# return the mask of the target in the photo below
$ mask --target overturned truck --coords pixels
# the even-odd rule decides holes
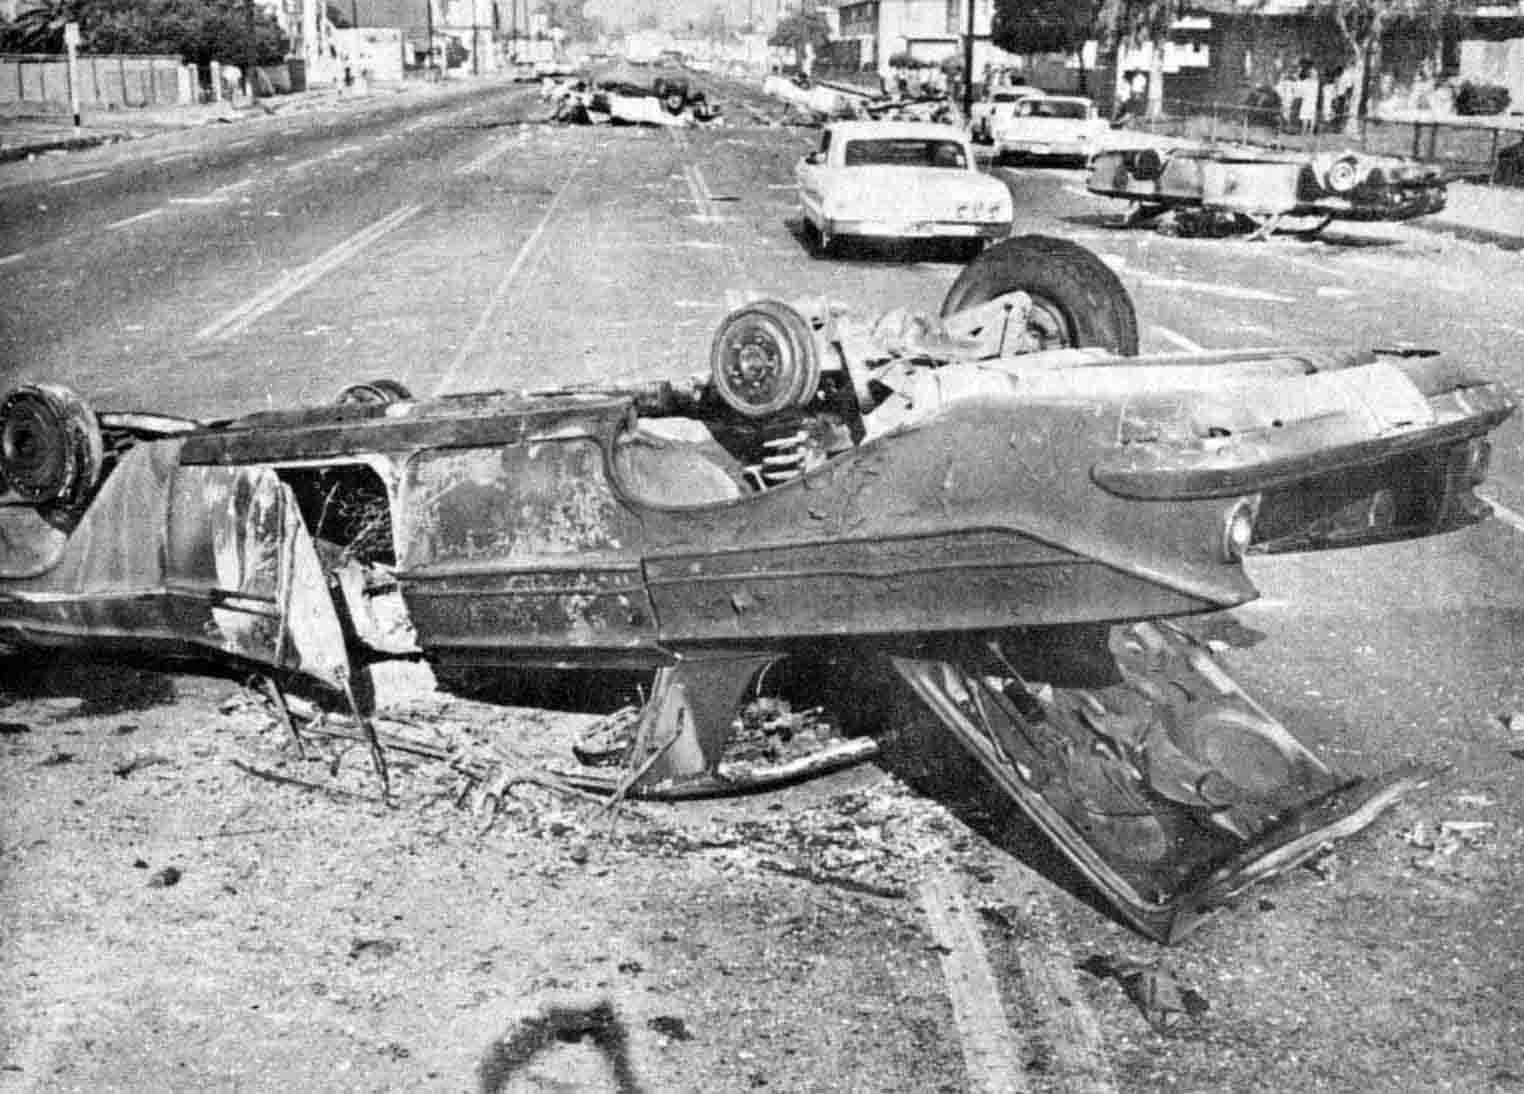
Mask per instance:
[[[964,269],[935,316],[893,312],[861,325],[828,301],[755,300],[727,316],[713,340],[709,372],[679,383],[414,399],[399,383],[360,383],[334,404],[209,422],[95,409],[61,386],[28,385],[0,402],[0,643],[219,664],[336,697],[365,715],[357,671],[377,659],[424,657],[438,664],[655,674],[625,761],[637,795],[724,790],[723,759],[737,714],[776,664],[811,663],[844,713],[884,707],[863,681],[894,680],[922,717],[964,745],[1002,797],[1078,867],[1123,921],[1157,940],[1177,939],[1213,904],[1365,824],[1418,777],[1409,771],[1361,782],[1334,774],[1234,683],[1207,647],[1170,621],[1240,605],[1258,595],[1243,569],[1247,554],[1356,546],[1443,533],[1483,520],[1490,432],[1514,410],[1505,390],[1441,358],[1276,349],[1139,357],[1133,306],[1116,276],[1089,252],[1059,239],[1020,236],[992,248]]]

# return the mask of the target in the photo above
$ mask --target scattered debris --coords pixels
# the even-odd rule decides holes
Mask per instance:
[[[152,875],[147,883],[149,888],[166,888],[176,886],[183,877],[183,871],[178,867],[171,865],[163,868]]]
[[[1099,979],[1115,980],[1153,1028],[1161,1033],[1172,1029],[1184,1018],[1198,1019],[1211,1008],[1207,999],[1194,988],[1181,984],[1172,972],[1152,962],[1142,962],[1110,954],[1089,956],[1075,967]]]
[[[38,767],[60,766],[74,762],[77,757],[74,753],[56,750],[37,763]]]
[[[646,1024],[649,1029],[663,1036],[676,1041],[687,1041],[692,1040],[693,1036],[682,1019],[674,1016],[658,1015],[649,1019]]]
[[[1479,849],[1497,826],[1492,821],[1448,820],[1439,822],[1419,821],[1398,835],[1409,845],[1428,853],[1412,860],[1412,865],[1418,868],[1432,869],[1460,851]]]
[[[395,939],[381,938],[366,938],[359,937],[352,939],[348,956],[352,960],[367,954],[380,958],[387,958],[393,956],[401,947],[401,942]]]
[[[157,753],[149,753],[139,754],[114,766],[112,771],[117,778],[125,778],[144,768],[155,766],[173,764],[169,758]]]

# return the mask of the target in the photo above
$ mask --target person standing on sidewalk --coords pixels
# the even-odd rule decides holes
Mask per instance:
[[[1299,127],[1301,135],[1311,135],[1316,131],[1318,115],[1320,83],[1315,67],[1304,59],[1298,84],[1299,108],[1298,113]]]

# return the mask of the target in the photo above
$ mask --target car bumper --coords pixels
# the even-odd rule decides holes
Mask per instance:
[[[1048,141],[1007,140],[996,142],[996,155],[1049,157],[1085,158],[1091,154],[1092,147],[1088,142],[1070,141]]]
[[[1009,234],[1011,222],[970,222],[939,220],[892,220],[859,219],[830,221],[826,229],[829,235],[912,239],[923,238],[956,238],[998,240]]]

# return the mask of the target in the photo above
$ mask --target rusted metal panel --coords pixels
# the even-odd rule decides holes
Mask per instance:
[[[1241,603],[1255,594],[1242,573],[1219,557],[1223,503],[1128,504],[1095,488],[1088,475],[1097,454],[1110,446],[1120,426],[1116,403],[1077,399],[1040,403],[1009,397],[951,405],[920,425],[869,441],[795,482],[729,503],[687,510],[644,510],[648,573],[665,643],[703,640],[985,628],[996,617],[1027,624],[1177,613]]]
[[[523,444],[424,452],[408,462],[400,491],[400,581],[423,646],[444,651],[520,649],[528,657],[581,650],[655,647],[655,616],[642,584],[640,522],[613,493],[606,474],[603,445],[588,436]]]
[[[8,583],[1,597],[0,632],[13,629],[47,646],[115,645],[185,657],[228,657],[278,670],[303,673],[340,688],[349,671],[342,633],[327,591],[326,581],[289,491],[269,469],[180,469],[178,441],[139,445],[125,454],[74,531],[55,566],[34,578]]]

